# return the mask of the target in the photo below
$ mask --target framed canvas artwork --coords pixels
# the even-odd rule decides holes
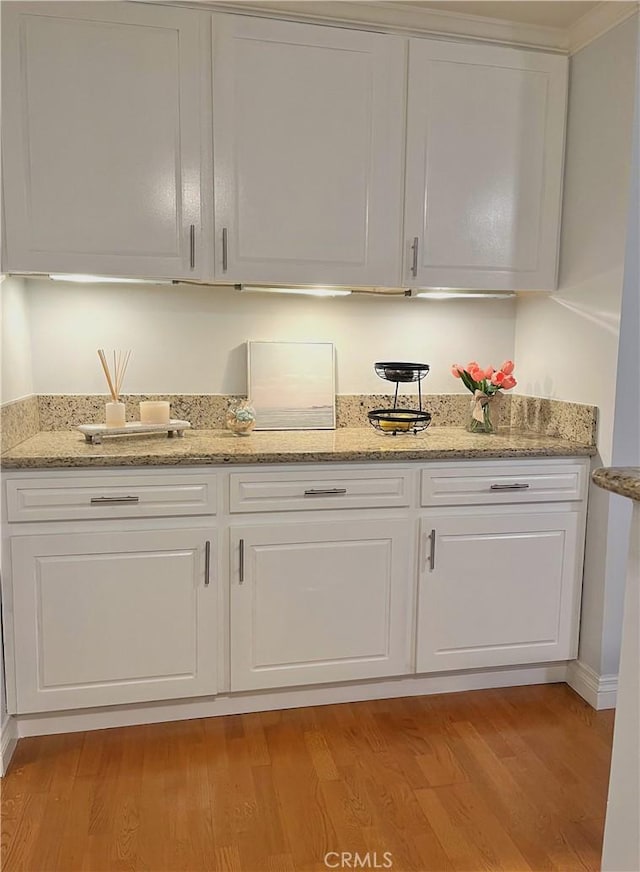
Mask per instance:
[[[247,345],[248,353],[248,396],[256,412],[256,430],[335,429],[335,352],[333,342],[248,341]]]

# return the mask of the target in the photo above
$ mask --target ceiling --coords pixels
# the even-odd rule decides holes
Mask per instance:
[[[600,4],[597,0],[590,2],[583,0],[524,0],[496,0],[490,3],[483,0],[440,0],[440,2],[423,2],[423,0],[410,0],[410,6],[415,7],[473,15],[516,22],[524,24],[565,28],[572,26],[577,20]],[[403,0],[408,5],[407,0]]]

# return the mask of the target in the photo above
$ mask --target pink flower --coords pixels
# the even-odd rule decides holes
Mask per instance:
[[[494,372],[491,378],[491,383],[495,386],[502,387],[505,377],[505,373],[501,370],[497,370],[499,371]]]
[[[451,373],[454,377],[459,378],[460,378],[460,374],[461,368],[458,364],[455,364],[451,366]]]
[[[494,368],[490,366],[484,370],[482,368],[478,368],[477,372],[478,374],[477,376],[478,380],[491,379],[494,372]]]
[[[501,364],[500,370],[506,375],[512,375],[514,368],[514,362],[510,360],[506,360]]]
[[[509,374],[510,375],[506,375],[502,383],[502,388],[506,389],[510,389],[516,386],[517,382],[513,376]]]
[[[477,369],[479,368],[479,364],[475,361],[472,361],[468,363],[464,369],[471,374],[472,370]]]
[[[474,381],[482,381],[484,377],[484,372],[477,366],[467,371]]]

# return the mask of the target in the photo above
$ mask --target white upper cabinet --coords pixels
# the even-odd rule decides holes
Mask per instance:
[[[65,272],[156,277],[199,277],[202,245],[201,202],[199,13],[131,2],[3,3],[3,147],[7,250],[4,268],[12,271]]]
[[[410,39],[409,54],[408,126],[405,207],[404,283],[413,287],[436,287],[531,290],[555,289],[557,278],[557,257],[560,223],[568,61],[565,57],[495,46],[462,44],[424,39]]]
[[[555,288],[560,221],[568,59],[559,55],[494,46],[402,37],[350,29],[180,9],[157,3],[79,2],[3,3],[2,65],[5,271],[86,273],[149,278],[184,278],[233,283],[549,290]]]
[[[330,27],[222,15],[214,17],[214,147],[216,239],[216,279],[238,282],[379,285],[397,286],[401,272],[402,183],[405,111],[406,40],[392,36]]]

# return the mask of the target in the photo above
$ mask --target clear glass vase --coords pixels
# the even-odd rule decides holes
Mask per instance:
[[[255,426],[256,420],[256,416],[255,409],[247,400],[233,403],[229,407],[226,414],[226,427],[237,436],[248,436]]]
[[[467,429],[470,433],[485,434],[493,434],[497,428],[497,420],[494,424],[493,417],[495,410],[492,397],[482,397],[478,398],[474,397],[472,401],[470,417]]]

